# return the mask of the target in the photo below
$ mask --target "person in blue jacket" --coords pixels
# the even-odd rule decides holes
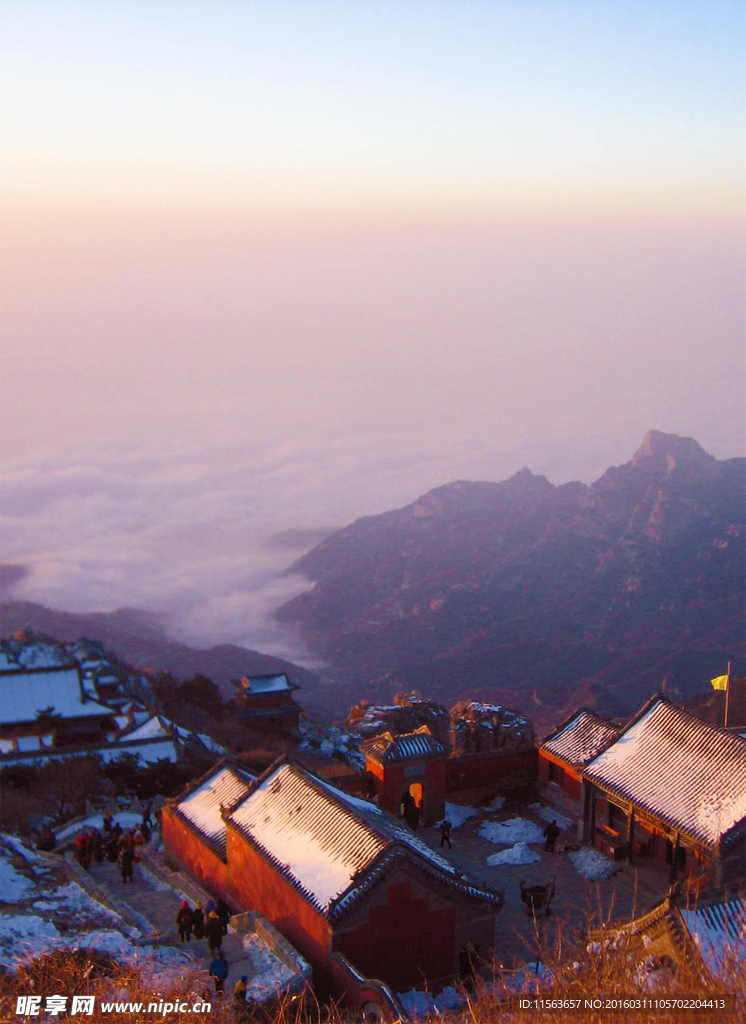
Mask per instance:
[[[223,954],[218,952],[211,963],[209,968],[209,972],[214,981],[216,994],[222,996],[225,990],[225,983],[228,973],[228,964]]]

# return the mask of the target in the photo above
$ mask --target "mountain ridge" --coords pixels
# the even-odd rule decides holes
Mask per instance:
[[[244,675],[285,674],[301,687],[301,704],[304,696],[312,701],[320,684],[316,674],[286,660],[229,644],[222,644],[199,650],[169,639],[158,615],[142,609],[121,608],[113,612],[75,613],[54,610],[33,602],[7,601],[0,604],[0,624],[4,637],[25,628],[48,635],[61,642],[70,642],[85,636],[102,642],[119,660],[137,670],[169,671],[177,678],[186,679],[198,674],[215,681],[225,698],[234,695],[230,680]]]
[[[714,661],[743,659],[744,560],[743,556],[745,459],[717,460],[692,439],[650,430],[628,463],[610,468],[591,485],[574,482],[557,486],[526,468],[501,483],[458,481],[435,488],[403,508],[355,521],[294,562],[289,571],[306,576],[315,586],[278,609],[277,619],[296,628],[314,653],[329,662],[331,676],[343,687],[345,678],[358,688],[384,689],[388,678],[400,689],[416,679],[424,692],[456,685],[448,699],[466,699],[478,690],[485,699],[502,699],[508,691],[519,708],[521,695],[557,704],[573,677],[556,666],[575,650],[578,657],[577,689],[610,690],[600,704],[618,704],[619,664],[635,663],[635,694],[659,669],[685,691],[691,689],[708,653]],[[528,643],[523,661],[514,658],[516,641]],[[552,656],[536,645],[551,644]],[[504,670],[518,676],[506,683]]]

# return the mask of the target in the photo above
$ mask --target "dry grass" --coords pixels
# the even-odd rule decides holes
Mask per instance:
[[[234,1005],[229,982],[223,998],[217,997],[205,971],[189,971],[162,977],[161,984],[153,981],[152,973],[121,965],[109,955],[90,950],[60,950],[45,955],[0,978],[0,1023],[45,1021],[46,996],[66,995],[68,1015],[61,1013],[48,1019],[105,1024],[138,1024],[142,1021],[197,1024],[201,1021],[223,1024],[319,1024],[346,1019],[337,1007],[321,1006],[310,994],[301,999],[294,998],[278,999],[275,1004],[251,1010],[248,1006],[240,1012]],[[41,996],[40,1012],[34,1016],[16,1013],[18,996]],[[95,1000],[93,1014],[80,1013],[70,1016],[73,996],[93,996]],[[142,1009],[138,1011],[115,1004],[142,1004]],[[104,1011],[108,1004],[116,1005]]]
[[[696,1024],[746,1020],[746,969],[734,953],[718,977],[711,977],[695,957],[676,969],[647,972],[637,963],[628,961],[625,949],[585,951],[574,960],[568,958],[568,950],[560,945],[544,958],[553,981],[538,993],[543,999],[562,998],[580,1000],[580,1012],[564,1008],[542,1010],[518,1008],[516,996],[530,997],[530,983],[516,988],[516,976],[496,969],[490,984],[481,981],[462,1009],[427,1019],[443,1024],[612,1024],[624,1020],[647,1024]],[[78,1014],[70,1019],[98,1024],[136,1024],[162,1021],[193,1024],[203,1019],[226,1024],[348,1024],[361,1018],[340,1006],[320,1004],[313,999],[280,1001],[274,1006],[240,1012],[234,1007],[230,990],[219,1000],[209,986],[204,972],[187,972],[154,986],[152,978],[144,979],[137,970],[119,965],[110,956],[89,951],[58,951],[42,957],[0,980],[0,1022],[43,1021],[46,995],[94,995],[96,1004],[92,1015]],[[714,1009],[700,1014],[656,1008],[629,1015],[586,1008],[586,1000],[622,998],[659,999],[678,996],[718,999],[727,996],[736,999],[735,1016]],[[41,1013],[35,1017],[15,1015],[17,996],[33,994],[43,997]],[[141,1013],[121,1008],[103,1011],[103,1003],[143,1003]],[[211,1009],[195,1013],[195,1003],[208,1002]],[[152,1002],[159,1005],[148,1011]]]
[[[624,1020],[660,1024],[679,1024],[706,1021],[713,1024],[746,1020],[746,975],[743,962],[734,955],[725,963],[723,972],[716,977],[709,975],[695,959],[675,968],[657,965],[659,969],[649,970],[652,965],[628,960],[624,950],[609,951],[600,950],[569,962],[546,959],[552,982],[543,984],[539,992],[531,992],[532,984],[524,983],[516,993],[512,976],[496,972],[494,984],[481,986],[469,1000],[468,1009],[450,1016],[450,1024],[485,1024],[492,1021],[510,1024],[569,1024],[574,1021],[584,1024],[612,1024]],[[693,997],[716,1000],[727,996],[735,1000],[736,1013],[732,1015],[715,1008],[698,1013],[676,1009],[666,1010],[658,1006],[630,1014],[606,1009],[606,1000],[624,999],[643,1000],[672,998]],[[577,1009],[560,1006],[556,1009],[522,1009],[516,1006],[516,995],[547,1000],[564,999],[576,1001]],[[592,1004],[600,999],[604,1008],[595,1009]]]

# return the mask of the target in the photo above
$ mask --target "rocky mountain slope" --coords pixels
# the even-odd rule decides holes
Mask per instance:
[[[329,661],[341,706],[359,699],[386,700],[394,690],[415,687],[429,697],[447,702],[474,697],[511,704],[549,725],[582,701],[608,714],[627,714],[665,682],[667,692],[695,693],[711,675],[723,673],[728,659],[741,667],[744,654],[744,459],[717,460],[690,438],[650,431],[629,463],[611,468],[591,486],[575,483],[557,486],[525,469],[503,483],[457,482],[435,489],[403,509],[364,518],[329,537],[290,567],[315,582],[314,588],[282,606],[277,617],[296,628],[314,652]]]
[[[169,671],[178,679],[188,679],[197,674],[204,675],[218,685],[225,698],[235,693],[228,680],[246,675],[284,673],[302,688],[298,695],[302,704],[305,698],[313,699],[320,682],[315,674],[282,659],[233,645],[223,644],[204,650],[198,650],[170,640],[153,613],[135,609],[120,609],[111,613],[76,614],[52,610],[30,602],[8,601],[0,605],[0,628],[4,637],[26,628],[52,636],[62,641],[73,641],[82,636],[101,641],[121,662],[142,670],[153,669]]]

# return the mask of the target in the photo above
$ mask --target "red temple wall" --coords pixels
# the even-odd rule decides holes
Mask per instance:
[[[550,756],[545,751],[539,750],[538,755],[537,775],[540,782],[552,782],[559,786],[570,798],[577,801],[581,800],[582,783],[578,772],[570,765],[561,759]]]
[[[525,751],[492,751],[483,753],[461,755],[449,758],[446,762],[446,794],[477,789],[483,789],[495,792],[503,791],[507,792],[529,786],[535,781],[537,773],[537,749],[533,748]]]
[[[259,910],[278,930],[309,962],[314,969],[316,983],[327,981],[331,948],[330,927],[326,920],[269,864],[260,857],[235,829],[229,826],[227,832],[230,900],[242,911]]]
[[[167,859],[173,859],[189,873],[193,875],[206,890],[216,897],[227,898],[228,884],[228,869],[226,864],[205,845],[204,841],[183,823],[168,807],[164,806],[161,819],[163,843]]]
[[[454,939],[456,910],[454,904],[428,891],[417,881],[397,871],[395,878],[366,894],[364,904],[354,916],[354,926],[334,934],[334,945],[367,977],[379,978],[395,989],[422,982],[422,978],[433,979],[448,977],[455,971]]]
[[[247,708],[254,709],[263,709],[295,706],[295,702],[292,697],[291,693],[286,692],[252,695],[242,690],[240,694]]]

